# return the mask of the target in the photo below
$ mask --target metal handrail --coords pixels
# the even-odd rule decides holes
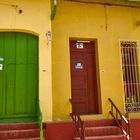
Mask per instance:
[[[79,114],[70,113],[70,115],[72,119],[75,123],[76,125],[76,129],[80,138],[80,140],[85,140],[85,131],[84,120],[83,122]],[[72,99],[69,99],[70,103],[72,104],[73,103]]]
[[[109,112],[112,116],[121,130],[128,140],[131,140],[130,135],[129,121],[126,119],[124,115],[122,115],[122,113],[120,111],[113,102],[110,98],[108,99],[111,104],[111,110]],[[115,110],[115,116],[114,113],[114,108]],[[120,120],[121,118],[121,122]]]
[[[42,114],[40,106],[40,101],[38,99],[38,120],[40,133],[40,140],[43,140],[43,131],[42,118]]]

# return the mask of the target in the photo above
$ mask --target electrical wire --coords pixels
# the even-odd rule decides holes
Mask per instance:
[[[68,1],[80,3],[91,4],[105,5],[108,6],[114,6],[125,7],[136,8],[140,8],[140,6],[134,5],[122,4],[110,3],[96,2],[87,1],[79,0],[65,0],[63,1]]]

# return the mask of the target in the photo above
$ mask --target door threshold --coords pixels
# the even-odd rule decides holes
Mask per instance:
[[[3,123],[23,123],[36,122],[37,121],[37,117],[33,117],[35,118],[6,118],[0,119],[0,124]]]
[[[131,119],[132,118],[139,119],[140,117],[140,112],[131,112],[127,113],[127,118]]]
[[[101,114],[83,114],[85,115],[80,115],[81,119],[85,120],[94,119],[103,119],[103,115]]]

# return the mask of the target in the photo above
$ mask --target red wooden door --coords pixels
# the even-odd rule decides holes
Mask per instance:
[[[70,41],[70,48],[71,66],[71,86],[72,92],[72,112],[75,114],[97,114],[98,112],[98,101],[97,86],[96,69],[95,50],[94,42],[90,41],[88,42],[84,42]]]

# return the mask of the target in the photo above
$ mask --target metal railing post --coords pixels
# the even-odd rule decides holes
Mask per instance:
[[[108,112],[112,115],[112,116],[116,122],[118,126],[119,126],[121,130],[128,140],[130,140],[130,132],[129,123],[127,119],[122,115],[120,111],[113,102],[110,98],[108,99],[111,104],[111,111]],[[116,111],[116,113],[114,116],[113,107]],[[119,120],[118,114],[120,116],[121,122]]]
[[[42,118],[42,114],[40,106],[40,103],[38,99],[38,120],[39,124],[40,136],[40,140],[43,140],[43,131]]]

